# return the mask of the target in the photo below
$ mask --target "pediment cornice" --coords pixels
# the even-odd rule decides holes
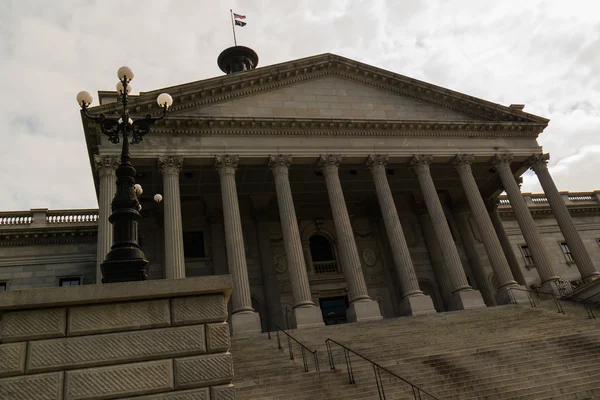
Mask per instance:
[[[287,85],[331,75],[337,75],[345,78],[461,112],[480,120],[485,121],[524,123],[534,123],[546,126],[549,120],[522,111],[490,102],[394,73],[332,54],[326,54],[260,68],[250,71],[237,73],[143,93],[131,98],[131,113],[147,114],[159,114],[160,110],[155,101],[157,95],[164,91],[169,92],[175,100],[168,118],[173,119],[179,112],[282,87]],[[118,104],[111,103],[89,109],[91,113],[109,113],[117,111]]]
[[[153,129],[153,134],[204,135],[275,135],[344,136],[449,136],[472,137],[537,137],[544,128],[542,124],[484,121],[450,121],[446,122],[418,121],[357,120],[322,118],[303,119],[297,118],[255,118],[233,117],[179,117],[174,116],[156,125]]]

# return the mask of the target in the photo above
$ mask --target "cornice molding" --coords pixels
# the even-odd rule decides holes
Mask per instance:
[[[64,231],[22,232],[0,232],[0,247],[5,246],[36,245],[82,243],[95,243],[97,239],[97,229],[92,230]]]
[[[537,138],[543,127],[537,124],[519,124],[503,122],[468,121],[411,121],[339,119],[321,118],[304,119],[296,118],[263,118],[241,117],[187,117],[172,117],[157,124],[153,129],[153,134],[180,135],[234,135],[252,136],[256,135],[321,136],[416,136],[495,137],[524,137]]]

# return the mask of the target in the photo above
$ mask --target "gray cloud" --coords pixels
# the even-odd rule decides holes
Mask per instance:
[[[600,29],[594,1],[563,2],[542,0],[489,2],[473,0],[442,1],[356,0],[278,2],[265,0],[253,2],[233,1],[233,9],[248,16],[248,25],[238,30],[238,43],[256,48],[262,66],[326,52],[330,52],[502,104],[525,103],[527,111],[552,119],[539,141],[551,155],[550,169],[561,190],[591,190],[599,187],[597,173],[600,166],[600,56]],[[78,109],[73,97],[80,90],[112,90],[116,81],[115,70],[124,63],[135,69],[134,93],[221,75],[215,63],[219,51],[232,44],[229,10],[218,2],[203,0],[153,1],[115,0],[92,1],[64,0],[60,1],[6,0],[0,3],[0,128],[1,140],[0,209],[95,207],[96,203]],[[540,191],[536,177],[529,173],[524,176],[524,191]]]

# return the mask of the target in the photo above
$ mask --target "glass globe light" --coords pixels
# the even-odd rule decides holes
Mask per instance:
[[[92,103],[93,99],[92,95],[89,92],[85,91],[80,91],[77,95],[77,101],[80,106],[83,104],[87,107],[88,106]]]
[[[160,194],[155,194],[154,199],[154,200],[156,203],[160,203],[163,199],[163,196]]]
[[[136,193],[138,196],[142,195],[143,191],[142,186],[139,184],[135,184],[134,187],[134,189]]]
[[[116,86],[116,89],[118,93],[122,95],[123,93],[124,86],[122,82],[120,81],[119,81]],[[128,83],[126,91],[128,95],[131,91],[131,87]]]
[[[126,66],[122,66],[122,67],[118,69],[117,75],[120,81],[121,80],[126,79],[128,82],[132,80],[134,76],[133,72],[130,68]]]
[[[138,206],[138,211],[141,211],[142,210],[142,206],[140,203]]]
[[[172,97],[168,94],[167,93],[163,93],[158,96],[157,101],[158,104],[161,108],[166,106],[167,109],[172,105],[173,101]]]

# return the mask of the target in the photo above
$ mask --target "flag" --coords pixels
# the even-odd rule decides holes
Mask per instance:
[[[236,19],[235,21],[235,25],[242,27],[243,27],[248,23],[240,21]]]
[[[233,13],[234,18],[237,19],[246,19],[246,16],[245,15],[241,15],[239,14]]]

